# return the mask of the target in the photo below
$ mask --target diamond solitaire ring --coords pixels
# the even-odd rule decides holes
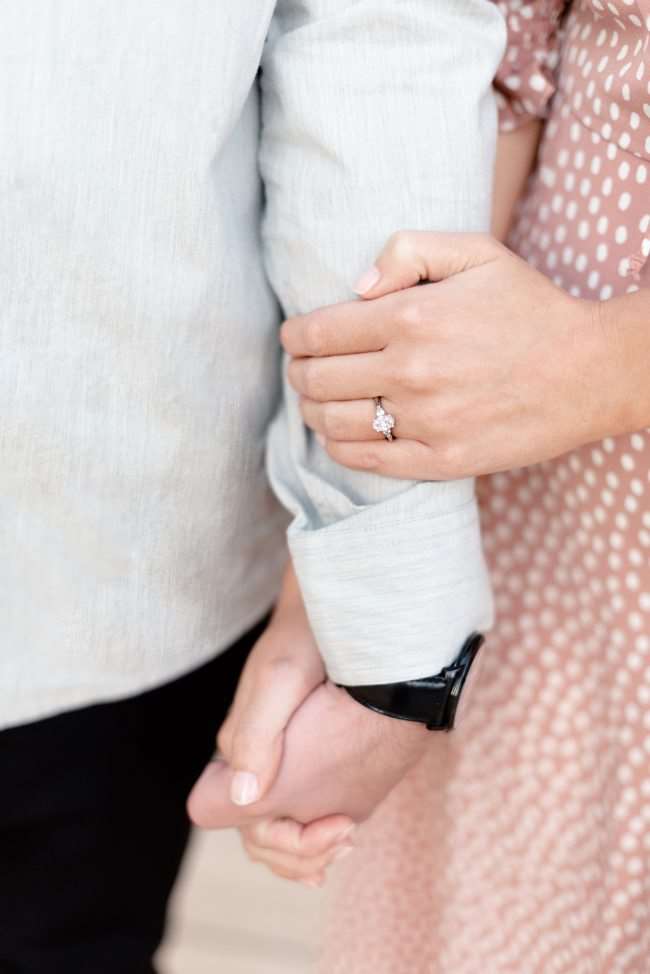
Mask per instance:
[[[384,438],[389,441],[393,441],[393,430],[395,426],[395,419],[393,415],[384,410],[381,397],[375,397],[375,416],[372,425],[374,430],[379,433],[383,434]]]

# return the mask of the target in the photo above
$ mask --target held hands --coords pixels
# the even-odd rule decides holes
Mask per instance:
[[[356,823],[365,819],[419,758],[430,733],[422,726],[387,718],[362,707],[343,690],[326,681],[322,662],[307,620],[293,572],[289,569],[274,618],[249,657],[230,713],[219,734],[218,743],[222,760],[209,763],[187,801],[190,815],[195,824],[207,828],[239,827],[246,850],[254,860],[265,863],[278,875],[317,886],[323,881],[326,867],[351,848],[349,839]]]
[[[400,478],[442,480],[497,471],[548,459],[609,432],[612,425],[603,385],[604,339],[598,304],[572,298],[488,235],[407,232],[393,236],[374,267],[356,285],[364,300],[340,304],[288,320],[282,328],[282,344],[292,357],[288,377],[300,396],[303,419],[319,436],[331,458],[344,465]],[[385,409],[396,417],[395,441],[390,443],[372,429],[375,396],[382,396]],[[437,282],[415,287],[421,281]]]
[[[339,305],[287,321],[283,328],[283,345],[294,358],[288,375],[300,394],[304,421],[323,437],[330,456],[347,465],[413,479],[448,479],[531,463],[558,454],[600,435],[599,422],[607,422],[601,379],[603,337],[597,305],[572,299],[494,240],[486,236],[413,233],[393,237],[372,271],[357,285],[365,300]],[[239,827],[248,854],[282,876],[318,885],[328,865],[349,849],[353,825],[367,817],[420,757],[429,737],[425,727],[384,717],[362,707],[327,680],[291,569],[271,624],[250,655],[230,714],[218,735],[222,760],[209,764],[190,795],[188,807],[194,822],[208,828]],[[397,418],[396,441],[390,444],[373,432],[374,396]],[[413,287],[422,280],[436,283]]]

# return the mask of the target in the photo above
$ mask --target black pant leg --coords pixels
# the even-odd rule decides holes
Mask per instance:
[[[213,753],[215,734],[226,713],[247,653],[264,626],[262,622],[227,652],[193,672],[162,687],[125,700],[80,709],[0,733],[0,974],[153,974],[152,958],[162,938],[167,902],[190,832],[184,803],[194,781]]]

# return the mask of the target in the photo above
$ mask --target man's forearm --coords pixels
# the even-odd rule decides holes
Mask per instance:
[[[264,133],[260,159],[267,200],[264,234],[268,275],[286,314],[297,314],[352,297],[352,284],[392,232],[404,227],[488,230],[496,123],[492,81],[503,50],[503,27],[497,8],[480,0],[334,0],[326,5],[314,0],[296,4],[280,0],[265,55],[262,81]],[[294,515],[289,541],[311,624],[333,679],[348,684],[387,682],[427,675],[450,663],[471,631],[491,624],[491,601],[472,483],[416,484],[346,469],[334,462],[304,428],[295,394],[286,387],[284,407],[270,435],[269,468],[275,490]]]

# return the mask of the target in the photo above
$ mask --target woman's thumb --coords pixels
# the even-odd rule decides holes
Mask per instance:
[[[411,287],[421,282],[434,282],[439,281],[494,259],[504,252],[505,248],[493,238],[486,234],[456,233],[439,233],[419,231],[401,231],[391,236],[374,265],[361,276],[354,287],[355,292],[365,299],[377,298],[395,291]]]

